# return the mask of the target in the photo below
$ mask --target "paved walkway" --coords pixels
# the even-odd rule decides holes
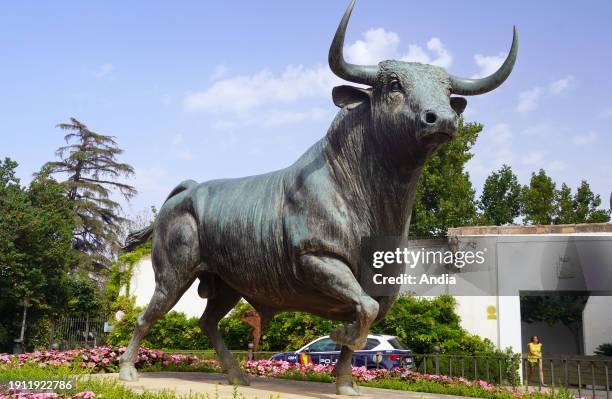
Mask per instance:
[[[225,375],[213,373],[187,372],[156,372],[154,373],[141,373],[139,381],[133,382],[122,382],[127,386],[138,392],[170,390],[182,395],[193,393],[208,394],[211,399],[224,399],[233,398],[234,387],[228,384]],[[335,394],[335,388],[333,384],[316,382],[284,380],[280,379],[257,377],[251,377],[251,385],[247,387],[238,387],[239,398],[250,399],[267,399],[271,397],[283,399],[301,399],[308,398],[329,399],[350,398]],[[458,396],[442,395],[426,393],[391,390],[375,388],[361,387],[362,399],[378,398],[393,399],[419,399],[464,398]],[[97,374],[96,377],[117,379],[119,374]]]

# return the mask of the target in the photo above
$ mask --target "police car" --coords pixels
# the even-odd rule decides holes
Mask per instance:
[[[390,370],[395,367],[412,367],[413,363],[412,353],[396,336],[372,334],[368,336],[366,345],[362,350],[354,352],[353,357],[353,365],[357,367],[364,366],[368,368],[385,368]],[[313,341],[296,351],[280,353],[273,355],[269,360],[280,360],[287,361],[291,363],[310,364],[335,365],[338,360],[341,346],[337,344],[328,336],[323,336]]]

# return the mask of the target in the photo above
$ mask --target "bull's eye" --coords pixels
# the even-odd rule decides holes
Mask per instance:
[[[392,80],[389,84],[389,90],[393,92],[397,92],[401,91],[401,86],[398,80]]]

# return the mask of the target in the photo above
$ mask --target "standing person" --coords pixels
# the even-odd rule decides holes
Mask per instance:
[[[538,336],[533,336],[530,341],[528,345],[529,380],[531,380],[536,367],[538,367],[539,371],[539,377],[541,386],[545,387],[547,386],[544,382],[543,366],[542,357],[542,345],[539,340]]]

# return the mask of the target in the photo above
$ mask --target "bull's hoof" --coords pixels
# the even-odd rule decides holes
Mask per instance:
[[[359,389],[355,382],[351,381],[350,382],[344,383],[337,382],[336,385],[336,394],[341,395],[356,396],[360,396],[361,394]]]
[[[119,375],[119,379],[125,381],[137,381],[138,379],[138,374],[135,367],[132,363],[122,363],[120,369]]]
[[[250,382],[247,376],[242,371],[236,370],[238,371],[229,371],[227,374],[228,382],[232,385],[250,386]]]

